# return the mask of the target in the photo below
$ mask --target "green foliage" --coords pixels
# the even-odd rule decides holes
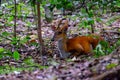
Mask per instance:
[[[19,64],[20,67],[12,66],[8,64],[3,65],[5,66],[0,66],[0,74],[6,74],[15,72],[19,72],[18,73],[24,70],[27,71],[31,71],[36,70],[36,66],[38,69],[44,69],[49,67],[47,66],[42,66],[36,63],[33,63],[33,66],[32,66],[28,64],[21,65]]]
[[[113,49],[111,49],[111,48],[108,43],[109,42],[104,41],[100,41],[100,42],[97,47],[96,47],[94,51],[95,55],[95,57],[97,57],[109,54],[111,53]]]
[[[106,69],[110,70],[111,69],[117,66],[119,64],[111,63],[107,65],[106,64]]]
[[[50,3],[50,7],[49,5],[50,9],[54,10],[52,8],[56,7],[58,9],[64,9],[62,10],[70,9],[74,9],[74,7],[72,1],[74,0],[50,0],[48,1],[46,0],[42,2],[43,4],[43,6],[48,3]]]
[[[13,57],[12,56],[12,52],[3,48],[0,48],[0,59],[8,57],[7,58]]]
[[[20,59],[20,55],[18,51],[11,52],[10,50],[7,50],[3,48],[0,48],[0,59],[5,58],[14,58],[15,60],[19,60]]]
[[[11,39],[10,37],[11,41],[10,44],[13,45],[17,46],[16,47],[16,49],[20,48],[20,47],[28,42],[29,39],[30,41],[30,37],[28,36],[22,38],[17,36],[16,38],[12,37]]]
[[[13,53],[13,57],[15,60],[19,60],[20,59],[20,55],[18,51],[14,51]]]
[[[19,43],[22,45],[26,43],[31,39],[29,38],[31,37],[27,36],[25,37],[21,39],[20,39]]]
[[[11,24],[14,24],[10,22],[13,21],[14,17],[15,10],[14,7],[14,2],[9,2],[11,3],[6,2],[4,3],[2,3],[1,8],[3,10],[1,14],[5,14],[1,16],[2,18],[6,20],[6,24],[9,26],[10,25],[15,26]],[[27,8],[31,6],[24,4],[26,3],[21,2],[17,4],[17,17],[18,19],[22,17],[25,18],[29,15],[31,14],[31,8]]]
[[[17,50],[23,45],[26,43],[27,43],[27,42],[30,38],[29,37],[25,37],[21,39],[19,37],[13,38],[9,38],[7,37],[11,34],[7,32],[3,32],[2,34],[3,38],[5,38],[11,41],[8,41],[11,43],[9,44],[15,46],[14,50],[15,49],[14,51],[13,51],[2,48],[0,48],[0,59],[4,58],[8,58],[6,57],[10,58],[14,58],[15,60],[19,60],[20,58],[20,54]]]
[[[2,31],[2,36],[6,37],[11,35],[10,34],[10,33],[6,31],[4,31],[3,33]]]
[[[19,38],[18,37],[14,38],[14,37],[10,39],[12,40],[11,43],[13,45],[17,45],[18,41],[19,43]]]
[[[81,0],[78,2],[82,4],[81,5],[83,4],[84,6],[80,8],[80,12],[76,14],[79,14],[79,16],[81,19],[81,24],[80,22],[79,27],[82,27],[89,28],[85,26],[89,26],[93,27],[94,23],[97,22],[101,22],[102,20],[100,17],[104,14],[108,13],[109,12],[115,11],[117,4],[119,7],[120,1],[119,0],[115,0],[111,1],[107,0],[94,0],[90,1],[84,0],[85,1]],[[78,1],[76,0],[71,0],[74,1]]]
[[[0,53],[3,53],[5,49],[4,48],[0,48]]]
[[[27,70],[32,71],[37,69],[35,68],[42,69],[48,68],[48,66],[42,66],[39,64],[34,62],[34,61],[31,57],[27,57],[29,58],[24,59],[22,63],[18,65],[20,66],[19,67],[7,64],[5,64],[2,66],[0,66],[0,74],[3,74],[15,72],[15,71],[18,72],[25,70],[26,71]],[[14,53],[19,53],[17,51]],[[16,63],[17,65],[17,62]]]
[[[30,57],[29,57],[25,59],[24,60],[23,62],[28,65],[34,65],[34,60]]]
[[[119,39],[116,43],[117,46],[120,46],[120,41]]]
[[[119,40],[112,46],[110,46],[108,42],[104,41],[101,41],[94,51],[95,55],[93,56],[98,57],[110,54],[111,52],[115,50],[115,48],[119,46],[120,44],[120,40]]]

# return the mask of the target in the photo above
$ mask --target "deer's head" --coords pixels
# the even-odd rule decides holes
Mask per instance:
[[[68,26],[68,20],[64,20],[62,19],[58,21],[57,22],[58,25],[57,26],[53,25],[52,28],[52,29],[54,32],[53,39],[52,37],[51,41],[55,41],[63,39],[63,37],[65,37],[67,32]]]

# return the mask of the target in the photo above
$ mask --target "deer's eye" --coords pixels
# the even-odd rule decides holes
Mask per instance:
[[[58,32],[58,34],[62,34],[62,32]]]

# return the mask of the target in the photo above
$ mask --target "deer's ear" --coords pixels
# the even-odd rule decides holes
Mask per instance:
[[[64,22],[64,26],[63,24],[62,28],[64,31],[65,33],[67,31],[68,27],[68,20],[65,20]]]
[[[66,25],[64,25],[61,30],[66,33],[68,28],[68,26]]]

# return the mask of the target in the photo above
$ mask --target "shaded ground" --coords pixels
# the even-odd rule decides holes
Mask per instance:
[[[15,72],[11,74],[1,75],[0,78],[2,80],[118,80],[120,79],[118,75],[120,75],[120,68],[119,63],[120,65],[119,61],[120,55],[120,47],[117,49],[111,54],[110,55],[99,58],[94,58],[94,59],[90,57],[88,58],[90,59],[85,59],[85,58],[80,60],[66,61],[62,61],[62,60],[58,63],[54,63],[54,66],[50,66],[48,69],[38,70],[38,69],[34,71],[31,72],[29,71]],[[106,72],[108,71],[113,71],[111,72]],[[112,77],[108,77],[111,75],[112,75]]]

